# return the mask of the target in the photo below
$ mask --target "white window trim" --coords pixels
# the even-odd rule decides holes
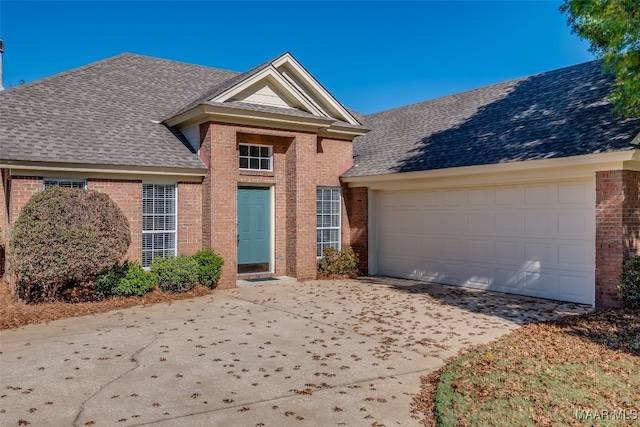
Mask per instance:
[[[324,187],[317,187],[317,190],[326,189],[337,190],[338,196],[339,205],[338,212],[338,226],[321,227],[316,224],[316,230],[338,230],[338,240],[337,249],[341,251],[342,239],[342,192],[340,187],[331,187],[328,186]],[[318,242],[316,237],[316,255],[317,259],[321,259],[323,257],[321,255],[317,255],[317,248]],[[318,216],[317,207],[317,192],[316,190],[316,217]],[[332,213],[328,215],[333,215]],[[325,245],[322,250],[324,250]]]
[[[238,154],[238,159],[246,158],[248,161],[248,167],[244,168],[239,166],[240,170],[260,171],[269,172],[273,171],[273,146],[269,145],[252,144],[240,143],[238,153],[240,153],[240,147],[247,146],[250,152],[251,147],[268,148],[269,152],[269,157],[254,157],[249,154],[248,156],[242,156]],[[260,168],[256,169],[250,167],[250,159],[258,159],[260,164],[262,159],[269,159],[269,169],[264,169]]]
[[[43,189],[47,189],[47,183],[50,186],[59,186],[65,188],[79,188],[74,186],[69,187],[61,184],[66,183],[82,183],[82,189],[87,189],[87,179],[73,179],[63,178],[65,179],[57,178],[43,178]]]
[[[142,235],[150,234],[173,233],[174,239],[174,245],[173,256],[177,256],[178,250],[178,214],[178,197],[179,199],[178,191],[178,187],[177,183],[159,182],[143,182],[142,193],[143,191],[142,208]],[[174,222],[174,230],[144,230],[144,185],[165,185],[163,186],[171,185],[175,187],[174,214],[175,221]],[[144,245],[141,246],[143,265],[144,263]],[[149,266],[144,266],[145,271],[149,269]],[[141,243],[145,243],[143,238]],[[153,259],[152,255],[151,262]]]

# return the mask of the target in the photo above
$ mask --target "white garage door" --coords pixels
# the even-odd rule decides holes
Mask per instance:
[[[395,277],[409,278],[588,304],[594,304],[595,258],[595,183],[591,180],[586,181],[431,191],[397,192],[379,192],[377,199],[377,262],[379,274]]]

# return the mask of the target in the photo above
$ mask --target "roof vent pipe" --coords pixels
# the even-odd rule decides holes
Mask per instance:
[[[0,91],[3,90],[4,90],[4,88],[2,84],[3,77],[2,70],[2,58],[4,51],[4,41],[0,39]]]

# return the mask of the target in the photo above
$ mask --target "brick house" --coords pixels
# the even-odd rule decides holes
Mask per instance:
[[[597,61],[366,116],[345,109],[288,52],[247,72],[238,73],[126,53],[0,93],[0,141],[2,246],[6,247],[11,226],[29,197],[51,184],[94,189],[108,193],[127,215],[133,235],[128,257],[148,266],[153,257],[193,253],[201,248],[217,250],[225,260],[220,287],[234,287],[238,278],[288,275],[302,280],[315,278],[317,257],[325,246],[352,246],[360,255],[362,273],[417,279],[604,306],[620,305],[615,288],[622,258],[638,251],[640,235],[640,180],[639,121],[614,116],[606,99],[613,80],[601,72]]]

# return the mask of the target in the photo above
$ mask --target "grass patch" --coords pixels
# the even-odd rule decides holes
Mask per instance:
[[[426,415],[425,425],[454,426],[488,426],[511,425],[525,426],[556,425],[622,425],[640,421],[640,373],[640,310],[615,311],[611,310],[567,317],[559,320],[527,325],[500,340],[474,349],[454,360],[432,377],[423,379],[423,391],[414,399],[414,407]],[[598,419],[577,419],[576,411],[625,411],[626,420],[607,415]]]

